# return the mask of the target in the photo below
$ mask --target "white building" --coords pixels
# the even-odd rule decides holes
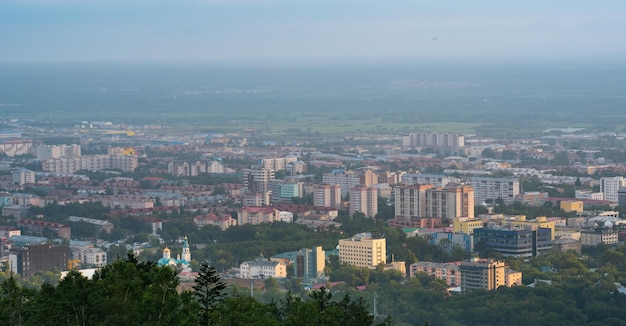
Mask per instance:
[[[21,186],[25,184],[34,183],[35,183],[36,178],[35,177],[35,172],[24,168],[20,168],[16,170],[12,173],[12,177],[13,183],[17,184]]]
[[[107,257],[107,253],[103,249],[97,248],[81,248],[76,250],[72,250],[72,258],[75,259],[80,260],[81,264],[84,264],[89,266],[100,267],[105,266],[108,262]]]
[[[250,261],[246,261],[240,264],[240,277],[246,279],[254,279],[277,278],[283,278],[287,277],[286,266],[285,264],[275,261],[268,260],[261,254],[257,259]]]
[[[600,190],[603,194],[603,200],[610,201],[616,203],[618,202],[618,193],[619,189],[626,186],[626,179],[620,176],[615,177],[604,177],[600,179]]]
[[[509,205],[513,203],[515,198],[520,192],[520,183],[518,178],[499,178],[477,177],[470,178],[470,183],[474,190],[474,195],[475,197],[474,202],[479,205],[489,199],[494,201],[499,198],[501,198],[505,204]]]

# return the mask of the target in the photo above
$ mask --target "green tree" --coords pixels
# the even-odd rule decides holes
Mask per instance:
[[[204,261],[201,266],[193,288],[195,297],[199,305],[198,316],[200,325],[212,325],[212,313],[216,308],[224,299],[226,286],[217,272],[214,267],[210,266]]]

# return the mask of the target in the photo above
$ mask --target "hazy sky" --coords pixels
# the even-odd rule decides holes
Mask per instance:
[[[397,0],[247,0],[0,0],[0,61],[35,61],[204,60],[289,61],[310,60],[430,60],[434,59],[575,60],[618,60],[626,57],[626,1],[544,0],[529,1],[487,0]]]

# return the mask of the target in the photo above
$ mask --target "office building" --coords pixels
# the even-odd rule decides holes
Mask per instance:
[[[359,267],[375,268],[378,265],[386,263],[386,238],[375,238],[370,234],[366,233],[364,234],[360,234],[348,239],[341,239],[338,244],[339,260],[342,263]]]
[[[484,246],[485,250],[492,250],[500,253],[504,256],[523,257],[534,257],[552,248],[552,231],[548,228],[537,227],[536,225],[524,225],[523,227],[507,228],[496,226],[492,223],[488,223],[487,227],[474,229],[474,247],[480,246]]]
[[[293,264],[295,277],[302,278],[306,281],[319,278],[324,274],[325,262],[325,252],[320,245],[311,249],[305,248],[299,251],[296,255]]]

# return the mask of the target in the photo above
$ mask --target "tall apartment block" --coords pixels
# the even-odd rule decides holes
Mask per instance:
[[[65,157],[76,157],[81,156],[81,146],[77,144],[67,145],[63,144],[61,145],[44,145],[40,146],[35,150],[37,159],[43,161],[50,159]]]
[[[457,183],[461,181],[456,178],[444,175],[430,174],[411,173],[407,173],[402,175],[401,180],[403,184],[409,184],[413,185],[420,184],[432,184],[437,187],[445,187],[449,183]]]
[[[87,156],[71,157],[64,157],[53,159],[49,159],[43,162],[42,163],[42,170],[62,174],[72,174],[80,170],[97,171],[107,169],[119,169],[125,172],[133,172],[138,165],[138,161],[137,157],[120,155],[85,155]]]
[[[600,179],[600,190],[603,194],[603,200],[610,201],[616,203],[618,202],[618,193],[619,189],[626,186],[626,179],[620,176],[615,177],[604,177]]]
[[[278,158],[267,158],[259,160],[259,165],[260,165],[265,169],[270,169],[276,171],[281,171],[286,170],[287,166],[287,164],[297,162],[297,159],[298,160],[296,156],[286,156],[288,157]]]
[[[338,245],[339,259],[341,263],[343,263],[359,267],[374,268],[380,264],[386,264],[386,238],[373,238],[369,233],[357,235],[349,239],[340,239]]]
[[[331,207],[338,209],[341,207],[341,186],[336,184],[332,185],[328,184],[324,184],[320,185],[313,185],[313,202],[314,206]]]
[[[324,173],[322,177],[322,183],[327,184],[340,185],[341,189],[341,197],[348,195],[350,188],[360,185],[360,177],[357,173],[351,172],[332,172],[330,173]]]
[[[449,184],[444,188],[433,188],[425,190],[425,199],[426,207],[424,217],[439,218],[449,223],[453,221],[455,217],[474,217],[474,189],[470,186],[453,184]]]
[[[516,196],[520,194],[520,183],[518,178],[499,178],[477,177],[470,178],[470,183],[474,191],[475,203],[480,204],[489,199],[494,201],[500,197],[507,205],[513,204]]]
[[[258,169],[247,169],[243,170],[243,180],[244,186],[249,192],[254,193],[266,193],[268,190],[268,181],[274,179],[274,170],[270,169],[265,169],[262,168]]]
[[[194,162],[188,161],[176,161],[168,163],[168,173],[174,176],[196,176],[201,173],[224,173],[224,167],[222,163],[218,161],[205,161],[199,160]]]
[[[465,292],[482,289],[487,290],[493,290],[501,286],[505,285],[505,271],[506,267],[504,262],[498,262],[487,260],[474,260],[472,261],[465,261],[461,262],[459,268],[461,275],[461,291]]]
[[[395,217],[402,219],[409,220],[413,218],[417,218],[426,217],[426,190],[434,188],[434,185],[430,184],[425,185],[402,185],[394,187],[395,197]]]
[[[464,142],[465,140],[464,135],[458,134],[436,133],[411,133],[402,137],[402,148],[427,147],[457,149],[465,146]]]
[[[349,199],[349,213],[351,217],[355,212],[360,212],[364,213],[368,217],[374,217],[378,212],[378,192],[376,188],[372,187],[356,187],[350,188]]]

